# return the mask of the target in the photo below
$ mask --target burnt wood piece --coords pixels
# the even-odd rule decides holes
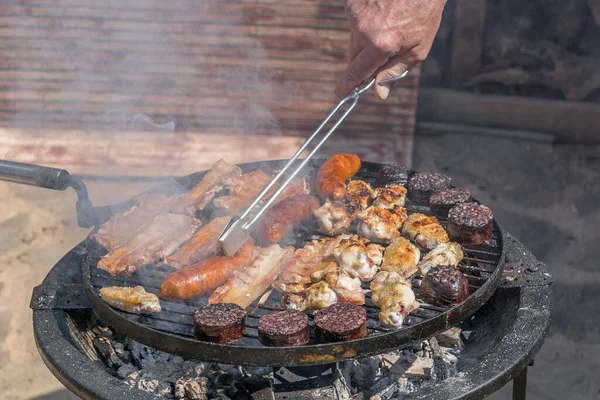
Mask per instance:
[[[289,309],[289,310],[275,312],[262,316],[258,322],[258,336],[261,343],[267,346],[297,346],[307,344],[310,338],[310,330],[308,318],[304,312]]]
[[[451,240],[463,244],[485,244],[490,242],[492,234],[493,214],[491,210],[486,206],[475,203],[465,203],[459,204],[452,208],[448,214],[448,221],[447,230]]]
[[[230,343],[234,342],[242,337],[245,329],[246,317],[246,312],[239,306],[235,304],[229,304],[221,303],[206,306],[196,311],[193,316],[194,324],[194,335],[197,339],[207,341],[218,343]]]
[[[367,332],[366,317],[366,310],[359,306],[349,303],[336,303],[328,307],[317,312],[315,319],[315,323],[317,340],[321,342],[337,342],[365,337]]]
[[[444,266],[432,268],[423,278],[419,292],[419,295],[422,300],[430,304],[442,307],[445,307],[457,304],[465,300],[469,295],[469,287],[468,280],[460,271],[455,268]]]

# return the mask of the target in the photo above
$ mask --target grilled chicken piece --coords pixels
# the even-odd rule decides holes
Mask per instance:
[[[446,232],[435,217],[417,213],[410,215],[404,224],[402,230],[402,234],[416,243],[422,248],[430,250],[437,246],[439,244],[449,242],[449,238]]]
[[[432,267],[443,266],[454,267],[455,269],[462,260],[464,256],[460,244],[453,242],[448,242],[439,244],[423,257],[423,259],[418,266],[421,274],[426,275]]]
[[[352,219],[349,214],[347,208],[343,203],[335,201],[333,202],[328,199],[326,199],[325,203],[319,208],[315,210],[313,214],[319,227],[320,232],[330,236],[334,236],[346,232],[352,223]]]
[[[246,267],[241,270],[235,271],[232,277],[222,286],[216,289],[209,298],[209,304],[222,303],[233,303],[238,305],[243,308],[247,307],[255,300],[262,295],[267,288],[271,285],[287,261],[293,256],[294,252],[292,247],[282,248],[275,244],[262,249],[254,260]]]
[[[374,200],[373,205],[377,207],[386,209],[390,210],[401,209],[405,203],[405,199],[407,191],[405,187],[401,185],[397,184],[392,184],[385,187],[376,189],[376,194],[377,198]]]
[[[346,198],[354,212],[359,212],[364,210],[370,206],[373,202],[376,197],[376,193],[367,182],[360,180],[353,180],[348,183],[346,191]]]
[[[383,258],[383,263],[381,267],[382,271],[396,272],[403,278],[408,279],[418,271],[417,265],[420,259],[420,250],[408,240],[403,237],[398,237],[392,241],[390,245],[386,249]]]
[[[140,203],[123,214],[116,214],[111,218],[99,227],[98,232],[91,236],[109,251],[110,251],[132,239],[133,237],[150,224],[155,216],[164,211],[170,198],[163,195],[145,194],[137,197],[136,200]]]
[[[400,236],[399,230],[406,218],[406,211],[404,208],[398,209],[393,212],[377,207],[371,206],[357,215],[360,222],[357,227],[357,232],[360,237],[366,238],[374,242],[383,243],[389,243],[395,238]]]
[[[174,253],[165,259],[165,263],[177,268],[186,267],[204,260],[220,253],[220,248],[218,242],[218,238],[230,220],[229,216],[219,217],[214,219],[204,226],[186,243]]]
[[[222,160],[218,160],[212,167],[201,180],[201,181],[171,204],[170,208],[172,212],[183,213],[194,215],[197,210],[202,211],[213,199],[215,195],[225,187],[231,184],[232,180],[241,175],[241,169],[235,165],[230,164]]]
[[[112,275],[130,275],[142,266],[159,260],[171,254],[183,243],[190,239],[200,226],[200,222],[182,214],[162,214],[155,217],[150,225],[128,242],[115,249],[98,262],[98,268],[108,271]]]
[[[379,318],[382,325],[397,329],[401,327],[407,315],[411,312],[419,307],[419,303],[416,301],[414,293],[411,288],[411,284],[397,273],[393,272],[382,271],[377,274],[371,283],[372,299],[373,303],[380,308]]]
[[[100,297],[111,306],[132,313],[158,313],[162,310],[157,296],[151,293],[146,292],[142,286],[130,287],[118,287],[106,287],[100,289]]]
[[[302,311],[309,310],[322,309],[338,302],[337,296],[334,290],[330,287],[328,283],[321,281],[310,286],[304,293],[298,294],[288,294],[282,297],[282,303],[288,308]]]
[[[327,266],[328,263],[334,260],[333,255],[333,250],[342,240],[350,238],[352,235],[340,235],[334,238],[329,238],[318,240],[314,240],[306,244],[303,248],[296,250],[292,258],[287,261],[283,267],[279,276],[272,286],[281,292],[294,293],[302,292],[310,285],[311,281],[310,277],[314,272]]]
[[[333,250],[334,256],[338,263],[339,267],[348,273],[353,277],[357,277],[361,280],[366,282],[372,280],[374,276],[377,272],[378,268],[382,261],[384,247],[373,243],[366,245],[369,241],[365,239],[360,239],[355,234],[351,238],[343,240]]]

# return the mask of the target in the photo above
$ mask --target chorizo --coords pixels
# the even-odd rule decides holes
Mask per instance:
[[[161,297],[167,299],[176,299],[187,300],[199,296],[217,288],[223,284],[232,276],[235,271],[244,267],[250,263],[252,259],[254,248],[254,241],[250,238],[233,257],[219,256],[214,256],[189,267],[175,272],[167,276],[161,286],[160,291]]]
[[[285,199],[271,206],[257,223],[255,234],[257,241],[262,244],[274,244],[280,240],[297,224],[304,220],[312,217],[314,212],[319,206],[319,201],[315,196],[302,194],[293,196]]]
[[[346,181],[357,173],[361,166],[360,158],[356,155],[352,154],[339,154],[331,157],[322,164],[317,174],[316,181],[317,191],[322,198],[330,198],[336,200],[340,200],[344,198],[346,190]]]

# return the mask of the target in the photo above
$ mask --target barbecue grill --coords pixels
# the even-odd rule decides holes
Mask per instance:
[[[142,284],[148,291],[156,293],[168,270],[164,266],[144,267],[129,277],[112,277],[95,267],[104,250],[91,239],[87,239],[63,258],[56,267],[61,273],[52,272],[42,285],[34,290],[31,306],[34,310],[34,325],[39,349],[48,366],[68,387],[89,397],[109,398],[98,392],[98,388],[91,388],[66,367],[63,352],[69,345],[61,340],[53,344],[47,336],[73,336],[73,327],[65,329],[65,324],[76,309],[93,316],[92,310],[105,322],[130,338],[159,350],[201,360],[239,365],[254,365],[284,367],[335,363],[343,360],[360,358],[397,349],[410,342],[422,339],[465,320],[474,314],[483,315],[484,335],[473,348],[473,355],[462,366],[470,372],[466,381],[448,382],[435,389],[439,393],[447,389],[448,398],[476,398],[494,391],[517,374],[530,361],[539,348],[549,326],[549,287],[551,279],[544,266],[530,255],[494,221],[492,239],[490,245],[464,246],[465,258],[459,268],[469,279],[470,296],[458,306],[446,309],[424,304],[408,316],[402,329],[389,331],[379,324],[376,310],[369,298],[365,306],[368,317],[368,336],[362,339],[333,344],[317,344],[313,337],[308,345],[289,348],[271,348],[260,345],[257,339],[256,328],[258,316],[283,308],[276,297],[252,306],[245,337],[236,344],[226,345],[203,342],[193,339],[192,312],[207,303],[205,298],[184,302],[161,301],[163,310],[159,315],[145,316],[126,313],[109,307],[99,298],[99,289],[105,286]],[[205,171],[177,179],[175,183],[156,188],[151,191],[169,194],[190,188],[204,176]],[[296,229],[292,240],[297,247],[314,238],[315,227],[308,224]],[[381,164],[364,162],[356,177],[373,184]],[[109,218],[110,213],[127,210],[133,202],[127,202],[101,209],[102,216],[94,215],[94,222]],[[429,213],[429,208],[407,201],[406,207],[409,212]],[[321,161],[311,161],[303,171],[304,175],[313,176]],[[499,364],[486,370],[480,361],[487,357],[495,357]],[[261,163],[239,165],[245,173],[258,168]],[[274,169],[281,168],[283,161],[267,162]],[[519,332],[517,328],[533,323],[529,332]],[[69,350],[70,355],[85,364],[78,355]],[[512,344],[502,342],[513,335]],[[516,395],[525,390],[516,385]],[[418,288],[420,281],[415,279],[412,286]],[[524,385],[526,381],[521,373],[519,382]],[[132,398],[145,398],[139,393]]]
[[[143,285],[148,291],[158,294],[160,286],[169,270],[158,266],[142,268],[129,277],[114,277],[96,267],[98,261],[106,252],[91,239],[85,242],[86,254],[82,267],[83,282],[90,301],[102,319],[136,341],[169,353],[211,361],[238,365],[291,366],[321,364],[384,353],[408,342],[426,337],[449,326],[459,323],[474,313],[492,294],[500,281],[502,272],[499,266],[504,259],[502,231],[494,221],[492,242],[488,245],[462,246],[466,256],[458,268],[468,277],[471,295],[460,305],[447,309],[425,304],[410,314],[402,329],[390,331],[379,325],[378,308],[372,304],[369,293],[366,302],[368,334],[366,338],[339,343],[318,344],[313,336],[309,345],[283,348],[266,347],[260,344],[257,333],[257,321],[261,315],[284,309],[274,294],[263,304],[251,304],[244,338],[232,345],[210,343],[194,339],[192,314],[197,309],[207,304],[207,298],[203,297],[190,301],[161,301],[162,312],[152,316],[132,314],[117,310],[106,304],[99,296],[99,291],[102,287]],[[189,189],[203,177],[204,172],[185,177],[172,185],[154,189],[161,193],[172,194],[174,190]],[[364,162],[354,179],[361,179],[374,185],[381,164]],[[296,229],[293,243],[300,248],[307,241],[315,238],[316,226],[309,223]],[[323,160],[311,160],[302,171],[303,175],[310,177],[315,175]],[[406,206],[409,213],[417,212],[428,213],[430,208],[411,203],[408,199]],[[260,167],[261,163],[249,163],[240,165],[244,172],[250,172]],[[267,165],[275,170],[283,166],[284,161],[272,161]],[[420,282],[417,278],[412,286],[418,287]]]

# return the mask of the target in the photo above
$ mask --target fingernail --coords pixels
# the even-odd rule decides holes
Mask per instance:
[[[390,86],[388,85],[382,85],[384,86],[379,86],[379,88],[380,96],[382,100],[386,100],[390,92]]]

